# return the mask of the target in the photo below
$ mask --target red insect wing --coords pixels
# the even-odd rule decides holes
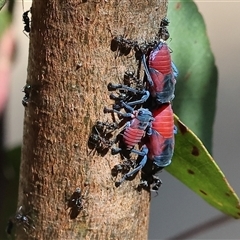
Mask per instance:
[[[154,84],[155,85],[151,87],[151,91],[154,92],[160,92],[164,91],[164,75],[160,72],[152,68],[149,68],[149,71]]]
[[[153,130],[153,132],[151,136],[149,138],[149,142],[146,143],[146,147],[147,146],[149,150],[149,154],[147,155],[151,158],[149,159],[153,159],[154,156],[160,156],[163,150],[164,146],[165,138],[160,134],[157,131]]]
[[[166,139],[157,132],[153,130],[153,134],[149,137],[149,142],[147,143],[146,144],[149,150],[148,155],[149,158],[153,160],[156,165],[164,167],[169,165],[171,163],[172,155],[173,157],[174,145],[174,138],[175,137]]]

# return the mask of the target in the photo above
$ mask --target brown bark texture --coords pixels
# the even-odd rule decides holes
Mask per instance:
[[[161,19],[166,15],[166,1],[156,0],[104,0],[95,1],[63,0],[33,0],[32,12],[27,83],[31,85],[30,97],[25,112],[23,141],[18,206],[22,206],[22,212],[28,216],[29,220],[28,224],[19,224],[16,231],[17,239],[147,239],[149,212],[149,192],[143,191],[140,195],[135,189],[140,180],[139,173],[133,181],[126,181],[117,189],[114,184],[114,179],[111,175],[111,168],[120,161],[119,155],[113,156],[109,153],[103,157],[88,148],[87,142],[93,125],[99,119],[112,121],[111,114],[103,114],[103,107],[108,106],[112,103],[108,96],[107,82],[119,83],[125,70],[131,67],[136,67],[136,62],[133,55],[116,57],[116,53],[111,51],[110,46],[111,39],[117,35],[127,35],[127,37],[141,41],[153,39],[158,30]],[[70,213],[71,209],[67,209],[67,199],[73,194],[77,187],[81,188],[83,196],[83,207],[78,216],[73,218]]]

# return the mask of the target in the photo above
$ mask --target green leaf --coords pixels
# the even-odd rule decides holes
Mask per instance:
[[[224,175],[202,143],[193,132],[180,121],[178,117],[175,116],[175,124],[178,129],[175,139],[176,142],[174,155],[170,166],[166,167],[166,170],[203,198],[208,203],[226,214],[236,218],[240,218],[240,206],[239,199],[227,181]]]
[[[238,197],[230,186],[225,177],[203,144],[211,151],[213,126],[215,113],[217,86],[217,70],[207,35],[206,28],[204,21],[194,2],[190,0],[180,0],[176,1],[169,1],[168,17],[171,23],[169,29],[172,40],[168,43],[173,50],[172,57],[180,73],[177,82],[174,102],[173,106],[175,113],[197,134],[195,135],[175,116],[175,123],[179,130],[176,136],[175,151],[173,158],[172,163],[166,170],[199,195],[210,204],[226,214],[240,219],[240,205]],[[203,143],[195,136],[197,135],[202,139]]]
[[[168,16],[170,23],[169,28],[170,36],[169,45],[173,52],[172,54],[172,58],[180,73],[177,79],[176,91],[175,94],[176,96],[173,102],[174,111],[182,120],[185,124],[191,128],[202,141],[210,152],[212,147],[212,135],[216,104],[217,82],[217,69],[215,65],[215,61],[210,46],[206,31],[206,27],[203,19],[197,8],[196,4],[190,0],[179,0],[177,1],[169,1],[168,12]]]
[[[8,27],[11,21],[11,15],[6,11],[2,11],[4,12],[0,12],[0,38],[7,27]]]
[[[7,1],[8,0],[0,0],[0,10],[3,8]]]

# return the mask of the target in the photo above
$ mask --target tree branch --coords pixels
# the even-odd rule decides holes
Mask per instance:
[[[140,40],[153,39],[158,30],[160,21],[166,14],[166,2],[160,0],[156,1],[84,1],[80,2],[76,0],[34,0],[32,6],[28,74],[27,82],[31,87],[29,99],[25,114],[21,169],[18,206],[22,206],[22,211],[29,219],[29,225],[19,224],[17,230],[17,239],[143,239],[147,238],[149,207],[149,197],[147,191],[140,194],[134,189],[140,180],[138,175],[135,180],[125,182],[120,188],[115,188],[114,181],[111,176],[111,168],[120,161],[117,157],[113,157],[109,152],[104,158],[88,150],[87,143],[91,129],[96,120],[107,118],[103,113],[103,106],[111,103],[108,96],[107,87],[108,82],[118,82],[127,68],[137,65],[134,58],[120,57],[115,59],[115,55],[110,49],[110,42],[115,35],[128,34],[129,38]],[[79,186],[84,196],[82,200],[83,208],[75,219],[71,219],[66,201],[75,191]],[[73,197],[72,202],[77,200]]]

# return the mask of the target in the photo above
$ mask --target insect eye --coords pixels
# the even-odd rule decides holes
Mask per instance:
[[[141,109],[138,113],[138,115],[143,115],[143,111]]]

